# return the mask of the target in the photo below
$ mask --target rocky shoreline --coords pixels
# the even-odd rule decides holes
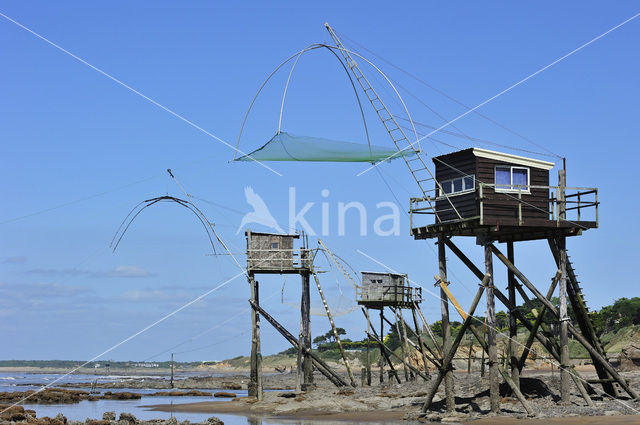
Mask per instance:
[[[188,421],[179,422],[174,418],[165,419],[139,420],[131,413],[122,412],[116,420],[116,412],[104,412],[102,419],[90,419],[88,418],[84,421],[78,421],[68,420],[64,415],[59,414],[53,418],[48,417],[36,418],[36,411],[25,409],[21,406],[14,406],[0,405],[0,425],[17,425],[15,424],[30,425],[224,425],[224,422],[214,416],[210,417],[204,423],[192,423]]]
[[[113,392],[109,391],[99,394],[94,394],[80,390],[73,390],[58,388],[48,388],[41,391],[29,390],[31,391],[0,392],[0,403],[19,403],[28,398],[28,404],[66,404],[77,403],[84,400],[92,401],[103,400],[130,400],[141,399],[143,396],[148,397],[161,397],[165,396],[176,397],[216,397],[216,394],[226,394],[225,397],[231,397],[230,393],[213,393],[193,390],[189,391],[166,391],[144,394],[128,392]]]

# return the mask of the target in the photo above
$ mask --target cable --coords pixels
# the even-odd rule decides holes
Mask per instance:
[[[445,92],[437,88],[413,74],[403,69],[369,49],[340,32],[340,36],[348,40],[352,43],[360,47],[384,62],[408,76],[439,94],[454,102],[468,110],[472,110],[471,107],[456,99]],[[474,109],[473,112],[479,116],[497,126],[522,139],[546,151],[557,158],[562,158],[562,157],[542,145],[523,135],[509,128],[489,117]]]

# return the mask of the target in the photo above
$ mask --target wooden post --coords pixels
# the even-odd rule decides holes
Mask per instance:
[[[312,348],[311,343],[310,318],[310,277],[308,272],[303,272],[302,277],[301,317],[302,343],[304,350],[303,360],[302,364],[303,374],[302,391],[307,391],[313,387],[313,366],[309,352]]]
[[[471,372],[472,350],[473,352],[473,340],[470,340],[469,344],[468,360],[467,370],[467,374],[470,374]]]
[[[567,280],[566,263],[567,259],[566,246],[566,237],[558,238],[560,253],[560,267],[561,275],[559,289],[559,299],[560,303],[559,307],[560,335],[561,374],[561,396],[563,403],[568,403],[570,399],[570,391],[569,387],[571,378],[569,372],[570,364],[568,342],[568,325],[567,292]]]
[[[603,367],[622,388],[634,399],[640,399],[640,395],[629,385],[611,365],[605,357],[595,349],[591,343],[571,324],[567,323],[568,330],[579,343],[585,347],[590,354],[593,360]],[[504,265],[513,270],[518,279],[558,318],[560,317],[558,309],[549,302],[526,277],[525,275],[512,264],[508,260],[495,246],[491,245],[491,249]]]
[[[366,314],[367,320],[367,342],[366,361],[367,385],[370,386],[371,384],[371,365],[370,344],[371,340],[370,336],[371,324],[368,318],[369,318],[368,309],[367,310]]]
[[[407,367],[406,361],[406,357],[409,353],[408,346],[406,339],[401,332],[398,313],[398,309],[394,311],[396,320],[395,323],[396,331],[398,335],[401,350],[401,354],[403,359],[403,369],[405,378],[405,382],[409,382],[409,371]]]
[[[319,279],[312,265],[311,266],[311,272],[313,275],[317,288],[322,299],[326,314],[331,326],[332,331],[338,345],[352,386],[355,387],[357,386],[349,361],[343,346],[330,310],[322,289],[320,283]]]
[[[451,334],[449,318],[449,312],[448,299],[445,292],[442,288],[440,291],[441,301],[441,306],[443,341],[442,347],[443,351],[443,356],[447,356],[452,347],[451,344]],[[454,379],[452,368],[449,364],[444,378],[445,386],[446,412],[452,413],[455,409]],[[446,253],[444,240],[444,236],[438,236],[438,243],[439,275],[442,281],[447,282],[446,257]]]
[[[489,368],[490,394],[490,399],[491,411],[495,413],[500,413],[500,402],[499,385],[500,375],[497,355],[496,336],[496,329],[495,306],[492,252],[490,246],[490,242],[485,245],[485,273],[490,275],[486,290],[487,316],[487,324]]]
[[[424,371],[427,376],[429,376],[428,368],[427,363],[428,358],[425,349],[430,349],[424,342],[422,336],[422,332],[418,323],[416,312],[417,305],[413,303],[412,308],[412,316],[415,328],[415,334],[418,340],[418,346],[423,358]],[[429,361],[435,364],[434,360],[438,357],[433,351],[429,350],[432,355],[433,355],[434,359]],[[410,326],[409,329],[413,329]]]
[[[251,314],[252,320],[252,339],[250,365],[250,381],[248,387],[248,396],[261,400],[263,395],[262,388],[261,354],[260,351],[260,319],[259,314],[254,307]],[[251,288],[251,302],[259,306],[259,284],[255,279],[254,274],[249,274],[249,281]]]
[[[486,287],[481,285],[469,309],[467,318],[464,320],[459,332],[451,346],[451,350],[445,351],[445,354],[442,360],[442,366],[439,370],[437,375],[432,385],[429,389],[422,408],[423,413],[427,412],[439,387],[446,375],[450,370],[450,365],[453,359],[455,352],[461,341],[467,328],[470,326],[473,319],[473,315],[477,306],[481,299],[482,294]]]
[[[380,351],[379,372],[380,373],[379,380],[381,384],[384,382],[384,357],[385,355],[384,348],[380,342],[379,347]],[[383,306],[380,309],[380,341],[384,341],[384,325]]]
[[[509,313],[509,334],[510,338],[509,343],[509,363],[511,371],[511,377],[517,387],[520,388],[520,381],[519,377],[520,373],[518,358],[517,327],[517,323],[515,315],[511,310]],[[515,277],[512,271],[508,269],[508,289],[509,299],[513,306],[517,305],[515,284],[516,285]],[[507,248],[509,259],[514,264],[514,242],[507,242]]]
[[[171,370],[170,383],[170,387],[173,388],[174,388],[174,353],[171,353]]]
[[[411,351],[410,352],[409,345],[409,339],[407,334],[406,325],[406,324],[403,318],[402,311],[399,307],[396,311],[396,312],[400,320],[400,324],[402,329],[402,336],[404,340],[404,348],[405,350],[403,354],[404,356],[408,356]],[[410,372],[412,380],[415,378],[412,372]]]
[[[317,370],[330,380],[334,384],[339,387],[348,385],[346,381],[335,372],[319,357],[310,350],[303,347],[305,351],[311,358]],[[250,301],[251,306],[284,337],[294,348],[299,349],[301,346],[298,339],[296,338],[263,309],[252,301]]]

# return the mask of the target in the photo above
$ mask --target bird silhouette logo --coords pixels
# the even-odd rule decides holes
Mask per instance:
[[[244,190],[247,203],[253,207],[253,211],[249,212],[243,216],[241,223],[235,234],[238,234],[247,224],[254,223],[259,224],[274,229],[280,233],[285,233],[276,221],[272,214],[270,212],[264,200],[254,191],[252,187],[248,186]]]

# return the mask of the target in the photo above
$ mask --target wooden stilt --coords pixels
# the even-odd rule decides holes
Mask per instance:
[[[262,386],[262,380],[260,340],[260,318],[258,312],[254,309],[252,309],[252,339],[250,365],[250,381],[248,387],[248,396],[261,400],[263,395]],[[251,303],[259,306],[259,284],[255,279],[254,274],[249,274],[249,281],[251,289]]]
[[[382,384],[384,381],[384,358],[386,354],[383,345],[379,344],[380,355],[379,368],[379,382]],[[383,307],[380,307],[380,332],[381,338],[384,338],[384,332],[383,311]],[[391,362],[388,363],[391,364]]]
[[[395,321],[396,332],[397,332],[400,344],[402,359],[403,357],[403,369],[405,378],[405,382],[409,382],[409,371],[406,362],[406,358],[409,352],[408,345],[406,341],[406,329],[404,336],[401,331],[398,310],[394,310],[396,320]]]
[[[566,239],[563,237],[558,239],[560,251],[560,267],[561,275],[559,289],[560,338],[561,370],[561,398],[564,403],[568,403],[570,399],[570,377],[569,370],[570,366],[568,340],[568,323],[569,319],[567,307],[567,282],[566,263],[567,259],[566,252]]]
[[[587,340],[572,324],[567,322],[568,330],[579,343],[585,347],[590,354],[594,361],[601,365],[632,398],[636,399],[640,399],[640,395],[632,388],[628,384],[615,370],[611,365]],[[558,310],[548,301],[526,277],[525,275],[512,264],[508,260],[493,244],[491,248],[494,253],[508,268],[512,269],[516,277],[558,318],[560,317]]]
[[[542,323],[543,318],[546,311],[546,306],[543,306],[539,312],[533,312],[536,317],[536,319],[530,332],[527,340],[522,354],[519,361],[519,368],[521,371],[524,366],[539,327]],[[558,271],[552,280],[549,290],[546,295],[546,298],[550,300],[553,295],[556,286],[559,280],[561,275],[560,271]]]
[[[449,318],[449,311],[447,295],[442,288],[440,292],[441,300],[441,305],[443,342],[442,347],[444,353],[448,354],[451,349],[451,334]],[[445,378],[445,390],[446,408],[447,412],[453,412],[455,408],[455,403],[453,370],[450,369],[446,371]],[[444,239],[441,235],[438,239],[439,276],[441,280],[447,282],[446,257],[446,253]]]
[[[313,366],[333,383],[339,387],[344,386],[348,386],[347,382],[338,374],[331,369],[326,363],[309,349],[303,347],[304,354],[308,355],[313,362]],[[254,310],[256,311],[280,333],[293,347],[297,349],[302,346],[296,338],[262,308],[251,300],[250,303]]]
[[[335,338],[342,356],[352,386],[356,388],[356,382],[350,364],[336,328],[332,315],[325,297],[318,277],[315,271],[311,265],[311,272],[313,275],[315,282],[323,303],[327,317],[329,321]]]
[[[365,315],[367,318],[367,341],[366,358],[367,380],[367,385],[370,386],[371,384],[371,367],[370,344],[370,336],[371,324],[369,320],[368,308],[367,311]]]
[[[509,363],[511,371],[511,377],[517,387],[520,388],[520,378],[519,380],[520,371],[518,359],[517,326],[517,321],[514,313],[509,312],[509,334],[510,338],[509,343]],[[512,272],[508,269],[508,286],[509,300],[513,305],[517,305],[515,285],[515,277]],[[507,250],[510,261],[514,263],[514,242],[507,242]]]
[[[435,348],[440,355],[441,356],[437,356],[432,352],[435,357],[442,357],[444,354],[441,346],[437,340],[433,332],[432,331],[430,326],[423,314],[418,305],[414,301],[413,306],[413,311],[418,313],[421,319],[423,326],[426,330]],[[416,323],[416,330],[418,330],[418,326]]]
[[[434,380],[432,385],[429,389],[422,408],[422,412],[427,412],[430,407],[434,397],[437,392],[440,385],[445,378],[446,374],[450,371],[450,366],[458,346],[462,340],[465,331],[470,325],[473,318],[472,317],[485,289],[484,285],[479,288],[477,293],[468,312],[469,312],[467,317],[464,321],[456,338],[451,345],[450,350],[446,351],[442,363],[442,367],[438,369],[438,373]]]
[[[489,243],[485,247],[485,273],[491,276],[487,285],[486,293],[487,313],[487,337],[489,365],[489,377],[490,399],[491,411],[495,413],[500,413],[499,370],[497,352],[495,306],[494,292],[493,269],[493,258]]]
[[[311,358],[309,354],[311,347],[310,314],[310,278],[309,273],[302,273],[301,318],[302,340],[301,340],[304,351],[302,364],[303,374],[302,391],[306,391],[312,388],[313,382],[313,368]]]

